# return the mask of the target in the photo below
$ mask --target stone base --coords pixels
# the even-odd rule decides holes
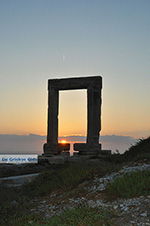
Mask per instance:
[[[38,156],[38,160],[39,164],[46,164],[44,163],[53,164],[63,164],[68,161],[68,158],[70,157],[58,155],[52,156],[48,156],[42,155],[44,156]]]
[[[63,153],[62,151],[60,155],[66,157],[70,157],[70,152],[66,151],[63,151]]]
[[[111,154],[111,150],[106,150],[102,149],[99,154],[99,155],[110,156]]]
[[[75,143],[74,145],[74,149],[75,151],[79,151],[79,153],[77,154],[82,155],[92,155],[97,156],[101,151],[101,144],[97,144],[81,143]]]
[[[105,159],[109,158],[110,155],[111,157],[111,150],[99,150],[98,154],[95,153],[97,152],[82,152],[82,151],[77,153],[75,151],[73,156],[70,156],[70,153],[66,151],[56,155],[51,155],[43,154],[42,156],[38,156],[38,163],[43,164],[47,163],[52,164],[63,164],[67,162],[79,162],[92,161],[93,157],[99,161],[101,159]]]
[[[62,144],[64,143],[53,144],[45,143],[43,147],[44,151],[44,156],[51,156],[58,155],[62,152],[68,152],[70,149],[70,144],[68,143]]]

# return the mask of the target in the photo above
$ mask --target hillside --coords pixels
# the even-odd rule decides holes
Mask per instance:
[[[122,155],[116,154],[113,155],[107,159],[100,159],[92,158],[83,162],[71,163],[66,164],[55,167],[49,166],[32,182],[23,186],[22,188],[7,188],[1,187],[0,197],[1,205],[1,225],[16,225],[14,226],[29,225],[72,226],[115,225],[150,225],[150,160],[149,156],[150,148],[150,137],[139,141],[136,145],[132,146],[129,150]]]

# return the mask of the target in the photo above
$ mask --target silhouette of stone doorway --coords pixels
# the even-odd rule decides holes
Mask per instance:
[[[58,127],[59,95],[59,91],[64,90],[87,89],[87,136],[86,143],[74,143],[74,151],[79,151],[79,155],[98,155],[101,150],[101,145],[99,142],[99,133],[101,129],[101,98],[102,80],[102,76],[94,76],[92,77],[66,78],[64,79],[48,79],[48,112],[47,135],[47,143],[44,144],[44,156],[51,156],[60,154],[63,151],[67,151],[71,148],[69,143],[64,144],[58,143]]]

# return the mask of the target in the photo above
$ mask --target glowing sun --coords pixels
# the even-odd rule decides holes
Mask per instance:
[[[60,143],[65,144],[68,142],[65,140],[60,140]]]

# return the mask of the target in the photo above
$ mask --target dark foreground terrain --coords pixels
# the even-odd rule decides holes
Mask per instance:
[[[68,163],[56,166],[50,165],[35,165],[13,166],[1,167],[1,176],[5,176],[41,172],[33,181],[21,187],[11,188],[0,186],[0,212],[1,216],[0,221],[0,225],[19,226],[33,225],[38,226],[42,225],[59,226],[68,226],[119,225],[150,225],[150,143],[150,138],[141,140],[122,155],[118,154],[114,154],[106,159],[91,158],[91,159],[74,163]]]

